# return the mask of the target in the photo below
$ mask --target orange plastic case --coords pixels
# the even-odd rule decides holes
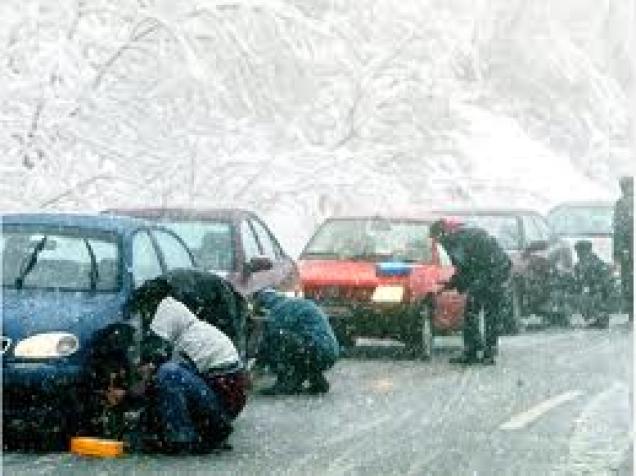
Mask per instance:
[[[103,457],[118,457],[124,455],[124,447],[123,442],[112,440],[103,439],[91,437],[71,437],[70,449],[71,453],[84,456]]]

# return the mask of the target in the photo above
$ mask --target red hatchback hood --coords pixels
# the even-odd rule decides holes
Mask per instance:
[[[299,261],[299,266],[301,278],[303,285],[312,286],[350,286],[375,287],[380,282],[376,274],[376,263],[353,261],[315,260]]]
[[[436,289],[440,278],[440,270],[438,266],[426,264],[414,264],[408,276],[377,276],[376,272],[377,262],[354,261],[322,260],[300,260],[299,265],[302,286],[311,288],[324,287],[374,288],[381,284],[401,284],[407,286],[414,295],[421,296]]]

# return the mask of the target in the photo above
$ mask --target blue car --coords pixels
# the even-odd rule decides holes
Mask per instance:
[[[113,343],[127,329],[133,336],[140,316],[131,315],[127,307],[132,292],[146,281],[173,269],[194,268],[193,256],[182,240],[170,230],[137,219],[73,214],[11,214],[2,216],[2,234],[0,239],[3,271],[2,329],[3,425],[4,439],[16,428],[25,434],[25,425],[42,430],[50,430],[62,435],[77,431],[95,409],[94,369],[104,342]],[[137,349],[128,339],[126,347],[118,350],[125,353],[125,358],[134,360]]]

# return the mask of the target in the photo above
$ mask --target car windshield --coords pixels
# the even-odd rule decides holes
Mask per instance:
[[[4,225],[0,242],[2,250],[2,276],[3,288],[47,289],[114,292],[119,288],[121,280],[119,243],[115,234],[97,230],[59,227],[53,229],[45,227]]]
[[[376,261],[391,259],[412,262],[424,262],[431,259],[431,244],[429,238],[429,225],[424,222],[397,220],[371,219],[348,219],[346,220],[330,220],[323,224],[308,245],[303,253],[303,258],[310,259],[330,258],[343,259],[362,259]]]
[[[496,238],[500,245],[506,250],[518,250],[520,246],[519,228],[516,216],[494,215],[473,215],[459,218],[463,223],[481,228],[485,230]]]
[[[560,207],[551,212],[547,218],[552,228],[557,235],[574,236],[579,235],[612,234],[613,207],[609,206],[592,206],[588,207]]]
[[[192,252],[199,266],[210,271],[230,271],[234,269],[234,255],[233,251],[231,226],[229,222],[223,221],[173,221],[171,222],[162,222],[163,225],[177,233],[185,242]]]

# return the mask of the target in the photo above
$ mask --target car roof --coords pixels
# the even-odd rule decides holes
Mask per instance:
[[[73,213],[54,213],[18,213],[2,214],[2,224],[29,224],[80,227],[123,233],[133,230],[141,226],[147,226],[146,221],[130,217],[109,216],[89,214]]]
[[[100,213],[104,214],[122,216],[129,216],[153,220],[164,218],[168,218],[178,220],[187,220],[191,219],[206,220],[239,221],[244,218],[252,217],[256,215],[251,211],[239,208],[209,208],[205,209],[193,208],[174,208],[151,207],[147,208],[118,208],[105,210]]]
[[[461,209],[440,209],[434,210],[434,213],[441,215],[481,215],[504,216],[528,214],[535,215],[542,215],[538,211],[529,209],[513,208],[471,208],[469,209],[463,208]]]
[[[441,217],[427,212],[427,214],[374,214],[367,215],[353,214],[349,215],[345,214],[334,215],[325,219],[325,221],[346,220],[372,220],[401,221],[411,221],[416,222],[431,223]]]
[[[550,211],[550,213],[556,210],[563,208],[614,208],[614,202],[608,201],[603,201],[599,200],[597,201],[570,201],[561,203],[553,207]]]

